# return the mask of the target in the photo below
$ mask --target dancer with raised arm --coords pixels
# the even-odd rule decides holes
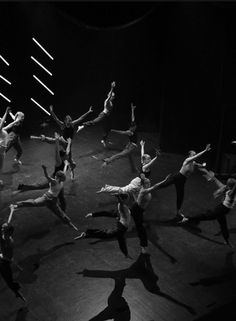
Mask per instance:
[[[2,169],[3,169],[5,153],[7,145],[8,134],[6,130],[3,128],[7,117],[8,113],[10,113],[10,107],[7,107],[5,112],[2,118],[0,118],[0,174],[2,173]],[[1,179],[0,181],[0,185],[3,185],[3,181]]]
[[[162,184],[168,180],[169,176],[169,175],[162,181],[152,186],[151,187],[150,181],[149,179],[145,177],[145,174],[141,174],[141,186],[136,200],[133,204],[130,210],[131,210],[131,215],[135,223],[139,239],[140,239],[141,252],[144,254],[147,252],[147,248],[148,244],[147,234],[144,226],[143,225],[143,217],[144,213],[148,206],[152,198],[151,192],[152,192],[157,189]]]
[[[160,154],[160,150],[158,149],[156,149],[156,156],[152,159],[150,155],[145,153],[144,149],[145,143],[146,142],[142,140],[140,141],[141,151],[141,168],[140,173],[143,173],[147,179],[148,178],[149,178],[151,174],[151,168],[155,162],[157,158]]]
[[[177,220],[181,219],[185,216],[180,212],[184,198],[184,191],[185,183],[187,179],[193,172],[195,168],[200,168],[204,166],[194,161],[211,149],[210,144],[208,144],[204,150],[198,153],[197,154],[194,150],[189,151],[189,156],[185,159],[179,172],[173,174],[169,176],[167,180],[158,186],[158,189],[163,188],[164,188],[171,185],[175,185],[177,197],[176,205],[177,209],[176,218]]]
[[[12,147],[17,151],[16,155],[14,160],[15,164],[20,165],[23,163],[19,160],[22,154],[23,153],[21,144],[20,135],[21,134],[23,129],[24,113],[20,111],[18,111],[14,116],[11,112],[10,114],[13,119],[13,122],[12,122],[5,127],[4,128],[4,129],[8,134],[7,144],[5,152],[7,153]]]
[[[134,111],[136,107],[131,102],[131,121],[129,129],[124,131],[120,130],[111,129],[111,132],[127,136],[129,140],[125,147],[121,152],[110,157],[104,159],[104,164],[102,165],[107,165],[114,161],[118,159],[126,156],[131,154],[137,147],[137,135],[136,131],[137,127],[135,120],[135,115]]]
[[[205,213],[201,213],[192,217],[186,216],[188,217],[183,217],[180,223],[197,223],[197,224],[201,221],[217,220],[220,226],[222,235],[225,241],[225,244],[229,245],[232,249],[234,247],[229,238],[229,231],[228,231],[226,215],[228,215],[236,203],[236,180],[232,178],[228,178],[226,185],[222,183],[215,177],[214,172],[205,169],[201,169],[205,174],[204,176],[208,181],[213,182],[217,185],[218,189],[214,193],[214,197],[223,196],[223,201],[214,208],[214,209],[206,211]]]
[[[63,223],[68,225],[73,228],[73,229],[78,230],[76,226],[71,222],[71,220],[65,213],[59,205],[58,202],[58,196],[63,188],[66,177],[63,171],[60,171],[56,172],[55,177],[52,177],[48,175],[47,171],[47,167],[44,165],[42,165],[43,171],[49,185],[49,190],[40,197],[39,197],[35,199],[30,199],[23,201],[17,202],[14,206],[15,210],[24,207],[41,207],[45,206],[51,210]]]
[[[101,143],[102,143],[104,147],[106,147],[107,141],[108,136],[111,130],[111,121],[110,116],[113,109],[113,101],[115,97],[114,89],[116,85],[115,81],[114,80],[111,84],[111,88],[104,103],[104,108],[102,112],[94,119],[83,123],[83,125],[78,127],[77,132],[78,132],[87,127],[90,126],[94,125],[101,122],[102,123],[103,131],[104,132],[102,138]]]
[[[128,196],[127,194],[117,194],[118,204],[117,208],[109,211],[102,211],[90,213],[86,215],[86,218],[109,217],[118,219],[117,220],[116,228],[110,229],[88,229],[84,232],[82,232],[80,236],[76,237],[75,240],[83,238],[97,238],[104,239],[117,238],[120,249],[125,256],[128,257],[128,252],[125,234],[128,229],[130,221],[130,211],[126,203]]]
[[[20,291],[20,285],[16,282],[14,282],[13,278],[13,274],[11,266],[14,264],[21,270],[21,268],[15,263],[14,262],[13,255],[14,245],[14,241],[12,236],[14,231],[14,227],[11,225],[11,221],[14,210],[14,206],[10,206],[10,214],[7,222],[5,223],[1,226],[0,237],[0,274],[3,278],[8,286],[14,293],[16,296],[20,298],[24,301],[26,301],[26,300]]]
[[[71,147],[69,155],[69,160],[71,172],[71,177],[73,177],[74,173],[74,168],[76,167],[76,163],[73,161],[72,154],[72,141],[74,137],[75,131],[75,126],[76,126],[82,122],[89,114],[93,112],[92,106],[90,107],[88,111],[77,119],[73,120],[71,116],[70,115],[66,115],[64,119],[64,121],[59,120],[55,113],[54,112],[53,107],[54,106],[50,105],[50,111],[51,115],[56,122],[60,128],[62,132],[62,137],[67,141],[69,137],[71,140]]]

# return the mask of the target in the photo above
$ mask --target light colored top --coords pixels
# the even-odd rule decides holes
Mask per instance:
[[[118,204],[119,221],[119,222],[128,228],[131,218],[131,213],[128,207],[128,206],[123,204],[123,210],[120,209],[122,208],[119,202]]]
[[[5,147],[7,146],[7,142],[8,134],[6,130],[2,129],[0,132],[0,147]]]
[[[229,196],[231,195],[229,195],[231,191],[229,190],[225,193],[225,197],[223,203],[224,206],[230,209],[232,209],[236,203],[236,196],[232,197]]]

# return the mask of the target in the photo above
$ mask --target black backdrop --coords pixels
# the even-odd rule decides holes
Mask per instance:
[[[11,63],[9,67],[0,62],[1,74],[13,82],[12,87],[0,82],[1,92],[12,99],[12,107],[26,112],[26,133],[32,133],[39,123],[45,120],[45,114],[30,101],[31,96],[47,108],[52,102],[59,116],[63,117],[66,113],[70,113],[73,118],[83,113],[92,105],[96,112],[100,111],[111,81],[116,80],[116,126],[126,128],[130,116],[129,109],[131,101],[137,105],[137,120],[141,131],[155,131],[160,133],[160,144],[163,151],[184,152],[190,149],[202,149],[207,142],[212,142],[214,149],[212,155],[214,167],[224,152],[234,152],[229,141],[234,139],[235,97],[234,93],[236,52],[235,39],[235,26],[234,17],[236,12],[234,3],[152,3],[58,3],[29,2],[0,3],[1,53]],[[53,72],[53,78],[46,74],[30,59],[31,54]],[[32,41],[33,36],[56,58],[52,62]],[[55,92],[55,96],[51,95],[32,78],[32,73],[40,78]],[[8,104],[0,97],[2,111]]]

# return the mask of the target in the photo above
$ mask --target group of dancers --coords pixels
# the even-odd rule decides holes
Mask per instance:
[[[97,193],[108,193],[117,198],[117,206],[109,210],[88,213],[85,217],[89,219],[103,216],[115,218],[117,227],[109,229],[88,229],[80,233],[74,240],[93,237],[98,238],[117,238],[119,248],[126,258],[130,257],[126,240],[126,234],[132,218],[135,224],[142,254],[148,254],[148,238],[144,223],[144,214],[152,198],[152,192],[174,184],[176,191],[176,213],[175,220],[177,224],[195,224],[205,220],[217,220],[220,226],[222,235],[226,244],[233,247],[229,237],[226,216],[236,203],[236,180],[230,176],[225,185],[217,179],[212,171],[207,169],[205,163],[201,164],[197,162],[200,157],[211,150],[210,144],[206,145],[205,149],[198,153],[191,150],[178,172],[169,174],[161,181],[151,185],[151,169],[157,158],[161,155],[160,150],[156,149],[156,154],[153,158],[145,152],[145,141],[141,140],[140,145],[141,157],[138,175],[129,183],[125,186],[104,185]],[[72,120],[71,116],[66,115],[63,122],[56,115],[52,106],[50,106],[50,114],[60,128],[61,135],[55,132],[54,137],[48,137],[43,134],[39,136],[29,136],[33,139],[54,145],[55,153],[54,171],[50,176],[46,166],[42,165],[45,181],[41,183],[28,184],[19,184],[17,192],[20,193],[31,190],[39,190],[48,189],[45,193],[37,198],[20,201],[10,205],[10,214],[7,222],[2,225],[0,235],[0,273],[9,287],[17,297],[26,300],[20,291],[20,285],[13,280],[12,267],[13,261],[13,236],[14,228],[12,222],[13,212],[24,207],[47,207],[65,224],[77,231],[79,229],[66,213],[66,200],[64,194],[64,186],[68,169],[72,182],[75,178],[75,172],[76,165],[72,155],[72,144],[75,134],[98,123],[102,125],[104,133],[102,137],[101,142],[106,149],[109,133],[113,132],[126,136],[128,141],[123,150],[116,154],[103,160],[103,166],[107,166],[121,157],[129,156],[138,149],[137,128],[135,120],[135,106],[131,103],[131,118],[130,127],[126,130],[116,130],[111,128],[112,123],[110,117],[114,107],[115,91],[116,83],[113,81],[109,92],[105,100],[103,110],[92,120],[84,121],[93,111],[92,107],[76,120]],[[214,195],[215,197],[222,196],[222,202],[213,209],[192,217],[186,216],[180,211],[183,205],[185,184],[196,168],[209,182],[216,184],[218,188]],[[0,174],[2,170],[5,155],[11,147],[15,148],[16,152],[14,163],[20,167],[22,150],[20,139],[20,134],[23,127],[24,113],[19,111],[14,116],[8,106],[3,116],[0,120]],[[8,114],[12,117],[12,122],[6,125],[6,121]],[[5,183],[1,181],[2,186]]]

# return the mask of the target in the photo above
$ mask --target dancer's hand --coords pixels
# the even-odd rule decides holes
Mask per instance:
[[[61,137],[60,136],[56,131],[54,134],[55,139],[57,140]]]
[[[141,140],[140,143],[140,144],[142,148],[145,144],[145,141]]]
[[[93,216],[92,213],[87,213],[89,214],[85,215],[85,218],[91,218]]]
[[[131,108],[134,110],[136,108],[135,104],[134,106],[132,102],[131,104]]]
[[[94,107],[90,106],[89,111],[91,114],[93,112],[93,108]]]
[[[116,85],[115,81],[114,80],[111,84],[111,86],[113,89]]]
[[[49,106],[50,112],[51,114],[53,111],[53,105],[51,105]]]
[[[10,113],[11,111],[11,107],[8,106],[6,109],[6,113]]]
[[[42,141],[44,141],[46,139],[45,135],[41,134],[43,135],[40,135]]]
[[[129,254],[124,257],[128,259],[133,259]]]
[[[104,192],[104,187],[101,188],[101,189],[96,192],[96,193],[100,193]]]
[[[231,144],[236,144],[236,141],[232,141]]]
[[[211,145],[209,144],[207,144],[205,150],[206,151],[210,151],[211,149]]]

